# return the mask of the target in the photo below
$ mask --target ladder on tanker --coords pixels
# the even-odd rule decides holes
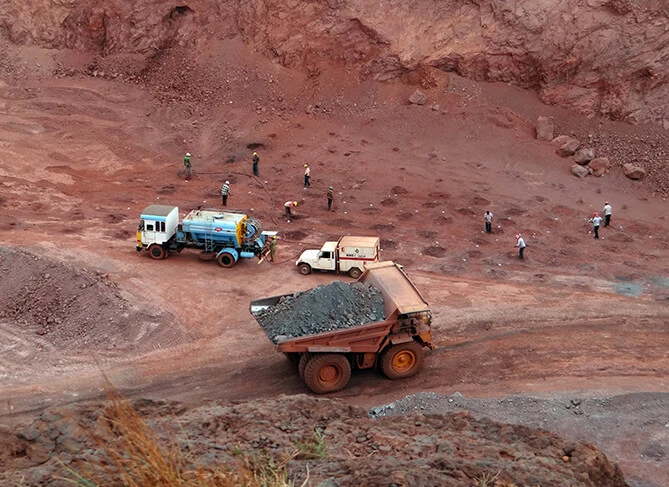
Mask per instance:
[[[212,228],[213,230],[213,222],[214,222],[213,218],[206,218],[206,230],[204,233],[204,251],[205,253],[214,251],[215,247],[213,237],[212,238],[213,233]]]

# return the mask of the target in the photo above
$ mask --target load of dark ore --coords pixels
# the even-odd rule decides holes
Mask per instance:
[[[254,313],[256,319],[272,342],[276,343],[291,338],[348,328],[385,319],[383,297],[377,289],[359,282],[349,283],[336,281],[326,286],[321,285],[316,288],[284,297],[275,305]]]

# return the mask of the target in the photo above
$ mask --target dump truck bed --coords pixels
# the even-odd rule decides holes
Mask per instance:
[[[358,353],[377,352],[385,337],[389,334],[399,315],[429,311],[429,306],[401,268],[392,262],[383,262],[376,264],[371,264],[358,281],[378,289],[384,298],[384,308],[385,320],[355,326],[322,333],[308,334],[293,338],[279,339],[275,347],[281,352],[354,352]],[[278,305],[282,299],[293,296],[293,294],[286,294],[251,301],[250,310],[253,315],[264,309]]]

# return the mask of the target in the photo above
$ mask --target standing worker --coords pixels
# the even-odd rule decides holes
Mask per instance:
[[[604,213],[604,227],[605,227],[609,226],[612,212],[612,208],[608,201],[606,201],[603,209]]]
[[[285,215],[286,217],[290,217],[292,215],[291,211],[291,207],[295,207],[298,205],[297,201],[287,201],[284,205],[285,211]]]
[[[188,181],[191,179],[191,160],[190,162],[191,154],[187,152],[184,158],[185,176],[185,180]]]
[[[487,233],[491,233],[493,214],[488,210],[487,209],[484,215],[485,227],[486,234]]]
[[[308,165],[309,164],[304,164],[305,171],[304,172],[304,186],[305,190],[306,188],[311,186],[310,181],[310,169]]]
[[[258,176],[258,164],[260,159],[257,153],[258,152],[253,152],[252,157],[252,164],[253,174],[254,176]]]
[[[517,234],[516,236],[517,242],[515,246],[519,249],[519,259],[524,260],[524,250],[526,247],[526,245],[523,238],[522,238],[521,234]]]
[[[270,262],[274,262],[275,258],[276,248],[276,237],[277,236],[273,235],[270,240],[269,245],[269,252]]]
[[[333,195],[333,188],[334,187],[330,186],[327,192],[327,203],[328,211],[331,211],[332,209]]]
[[[593,223],[594,234],[594,238],[599,240],[599,235],[598,233],[600,224],[602,220],[601,216],[600,218],[597,212],[594,212],[593,218],[590,219],[589,222]]]
[[[227,201],[230,190],[230,182],[226,180],[221,189],[222,204],[223,206],[227,206]]]

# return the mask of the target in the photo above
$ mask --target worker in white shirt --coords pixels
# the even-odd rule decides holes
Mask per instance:
[[[603,209],[604,217],[604,227],[605,227],[609,226],[612,212],[612,208],[608,201],[606,201]]]
[[[600,224],[602,220],[602,219],[598,214],[597,212],[594,212],[593,218],[590,219],[589,222],[593,223],[594,237],[595,239],[599,239],[599,235],[598,233]]]
[[[519,249],[519,259],[523,260],[524,258],[524,250],[526,246],[526,245],[523,238],[522,238],[521,234],[517,234],[516,236],[517,242],[515,246]]]
[[[305,171],[304,172],[304,186],[305,190],[306,188],[311,186],[310,181],[310,169],[308,165],[309,164],[304,164]]]
[[[297,201],[288,201],[284,203],[285,212],[285,216],[288,217],[290,217],[292,215],[291,211],[291,207],[295,207],[298,205]]]
[[[492,225],[493,214],[488,210],[487,210],[484,215],[485,229],[486,233],[491,233]]]

